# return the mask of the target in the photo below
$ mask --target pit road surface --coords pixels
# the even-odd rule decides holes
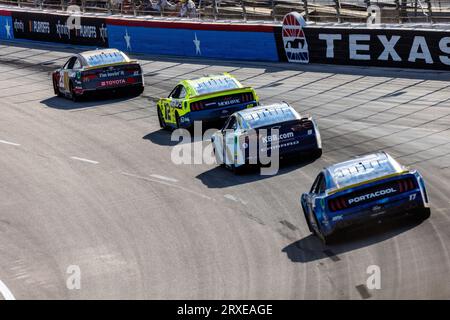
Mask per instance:
[[[145,72],[146,89],[142,97],[93,100],[76,103],[54,96],[49,72],[63,64],[69,55],[78,49],[8,43],[0,46],[0,278],[17,299],[165,298],[172,299],[311,299],[450,298],[450,75],[444,72],[319,65],[304,66],[139,56]],[[156,97],[167,96],[178,80],[225,71],[232,73],[245,84],[254,86],[264,103],[288,101],[301,113],[309,113],[317,119],[322,134],[324,155],[313,163],[294,163],[283,167],[276,176],[261,176],[256,172],[238,176],[213,165],[174,165],[171,160],[172,143],[170,133],[159,129],[155,106]],[[384,149],[403,163],[419,169],[425,177],[432,206],[432,217],[424,222],[406,221],[352,233],[342,242],[325,248],[308,230],[299,205],[300,193],[308,191],[320,168],[356,155]],[[370,264],[381,267],[381,289],[364,291]],[[71,264],[81,267],[81,290],[68,290],[66,270]]]

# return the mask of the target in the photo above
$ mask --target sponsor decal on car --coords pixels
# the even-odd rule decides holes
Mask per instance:
[[[126,80],[124,79],[118,79],[116,80],[109,80],[101,81],[100,84],[102,86],[112,86],[126,84]]]
[[[122,70],[118,70],[120,71],[107,72],[103,72],[98,74],[98,77],[101,78],[115,77],[120,76],[124,76],[125,74],[126,73]]]
[[[229,99],[221,101],[217,101],[219,102],[217,103],[219,107],[229,106],[230,105],[235,104],[239,104],[240,102],[240,100],[236,98],[232,99]]]
[[[356,203],[366,200],[376,198],[389,194],[397,192],[398,191],[394,188],[392,187],[390,188],[381,190],[363,195],[357,197],[351,198],[348,201],[349,204]]]
[[[289,133],[278,134],[280,135],[275,134],[263,137],[262,140],[263,143],[266,144],[269,142],[273,142],[291,138],[294,137],[294,133],[292,132],[287,132]]]

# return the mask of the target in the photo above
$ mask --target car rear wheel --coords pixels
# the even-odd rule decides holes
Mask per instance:
[[[313,229],[314,234],[319,238],[324,245],[328,245],[332,244],[336,241],[337,237],[336,234],[332,233],[334,234],[325,235],[322,231],[316,217],[314,211],[313,213],[313,218],[315,223],[317,227],[317,230]]]
[[[319,159],[322,155],[322,149],[317,149],[313,151],[312,154],[313,159]]]
[[[245,169],[245,165],[237,166],[233,164],[231,164],[230,167],[231,171],[236,175],[240,175],[240,174],[244,173]]]
[[[180,118],[178,113],[177,112],[175,113],[176,127],[177,129],[180,128]]]
[[[159,124],[161,128],[166,129],[167,127],[167,126],[164,119],[163,120],[162,114],[160,109],[158,107],[158,113],[157,111]]]
[[[430,208],[420,208],[422,209],[418,209],[417,212],[418,217],[422,220],[428,220],[426,219],[430,218],[431,214]]]
[[[314,233],[314,231],[311,225],[310,221],[307,216],[307,213],[303,204],[303,203],[301,204],[305,219],[307,223],[308,228],[311,233]]]
[[[59,87],[55,78],[53,78],[53,87],[55,95],[59,96],[60,97],[62,95],[59,89]]]
[[[70,96],[72,100],[72,101],[76,102],[79,101],[79,97],[80,98],[76,93],[73,86],[72,82],[70,82],[69,86]]]

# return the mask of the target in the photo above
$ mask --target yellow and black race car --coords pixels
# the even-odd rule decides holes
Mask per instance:
[[[101,49],[97,50],[83,52],[70,57],[63,67],[53,72],[52,77],[54,93],[59,96],[65,96],[70,98],[75,101],[80,97],[87,93],[102,90],[112,90],[125,89],[137,94],[141,94],[144,89],[144,81],[141,67],[137,60],[132,60],[124,53],[116,49]]]
[[[216,121],[224,121],[233,113],[240,110],[253,107],[259,105],[259,98],[253,88],[249,87],[245,87],[233,76],[227,73],[219,75],[207,76],[195,79],[181,81],[172,91],[167,98],[161,98],[157,104],[157,108],[159,123],[162,128],[188,128],[192,127],[195,121],[213,122]]]

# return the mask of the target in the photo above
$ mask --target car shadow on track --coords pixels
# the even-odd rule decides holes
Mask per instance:
[[[183,143],[183,141],[173,141],[171,140],[172,134],[172,130],[166,129],[161,129],[156,131],[155,131],[148,134],[143,137],[142,138],[142,139],[151,141],[153,143],[162,146],[170,146],[172,147],[178,144]]]
[[[278,171],[275,175],[261,175],[261,168],[257,166],[245,169],[245,172],[239,174],[235,174],[223,166],[217,166],[196,176],[203,184],[209,188],[224,188],[259,181],[288,173],[313,163],[316,159],[309,157],[310,158],[282,160],[280,163],[280,167]]]
[[[334,261],[340,261],[339,255],[373,245],[380,242],[387,240],[412,229],[421,224],[423,220],[416,217],[406,217],[390,221],[386,221],[379,225],[373,225],[366,227],[347,231],[342,235],[338,241],[331,245],[323,245],[317,236],[311,234],[286,246],[282,250],[292,262],[306,263],[327,258],[329,258]]]
[[[126,93],[120,92],[118,93],[106,93],[102,95],[100,94],[94,94],[87,97],[83,97],[80,101],[74,102],[71,100],[66,98],[54,96],[41,101],[39,102],[50,108],[62,110],[70,110],[88,108],[96,107],[111,104],[123,102],[134,98],[138,98],[140,95],[132,93]]]
[[[175,130],[169,129],[160,129],[156,131],[152,132],[148,134],[143,137],[144,140],[148,140],[155,144],[162,146],[174,146],[180,144],[192,143],[200,141],[205,139],[203,136],[207,130],[211,130],[215,131],[220,130],[216,128],[222,127],[223,123],[210,123],[212,124],[202,125],[202,132],[200,133],[193,132],[192,130],[186,131],[189,136],[184,137],[174,141],[172,141],[172,135]],[[203,141],[206,143],[210,143],[209,139],[208,141]]]

